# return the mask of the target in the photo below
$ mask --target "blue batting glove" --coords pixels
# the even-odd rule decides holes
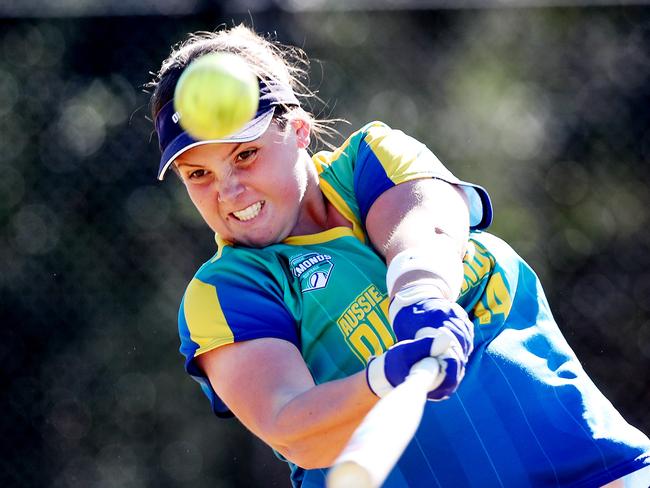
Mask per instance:
[[[392,325],[398,341],[431,335],[436,335],[440,330],[444,329],[452,333],[457,342],[457,346],[462,352],[462,357],[466,363],[473,348],[473,341],[474,337],[473,324],[466,312],[460,305],[449,300],[438,298],[422,298],[421,292],[416,294],[406,289],[405,293],[401,291],[397,293],[391,302],[390,309],[390,314]],[[415,298],[419,300],[408,303]]]
[[[436,337],[425,337],[418,339],[401,341],[394,345],[380,356],[371,358],[366,369],[366,379],[369,387],[378,397],[383,397],[404,381],[415,364],[426,357],[435,357],[440,362],[440,373],[437,381],[433,385],[427,397],[432,400],[442,400],[448,398],[457,388],[464,374],[464,361],[458,356],[458,349],[449,346],[453,340],[451,335],[443,332]]]
[[[436,338],[436,342],[440,347],[431,353],[440,362],[442,382],[436,389],[429,394],[429,400],[444,400],[457,390],[464,375],[469,356],[473,349],[474,330],[472,322],[463,308],[456,303],[449,300],[438,298],[431,298],[431,291],[429,287],[415,285],[404,289],[395,294],[389,308],[389,314],[394,331],[398,340],[428,337]],[[441,347],[446,342],[441,338],[446,338],[447,348]]]
[[[429,392],[428,397],[430,400],[441,401],[450,397],[458,388],[464,376],[467,362],[462,352],[458,347],[458,343],[447,330],[439,328],[437,342],[441,348],[444,346],[443,336],[448,341],[445,349],[441,351],[434,351],[433,357],[438,360],[440,367],[439,377],[442,381],[435,389]]]

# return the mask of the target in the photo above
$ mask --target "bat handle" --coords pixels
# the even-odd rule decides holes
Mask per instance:
[[[428,357],[421,360],[412,366],[409,375],[405,381],[421,384],[421,389],[427,392],[436,387],[442,381],[439,377],[440,371],[440,363],[436,358]]]
[[[382,484],[417,430],[427,398],[427,393],[439,383],[438,377],[440,364],[436,358],[425,358],[414,365],[405,381],[380,400],[368,413],[352,435],[350,440],[329,471],[327,481],[327,488],[377,488]]]

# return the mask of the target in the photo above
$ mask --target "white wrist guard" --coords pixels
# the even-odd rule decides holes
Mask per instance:
[[[462,263],[455,250],[450,247],[439,250],[407,249],[397,254],[392,260],[387,270],[386,280],[389,297],[393,295],[395,283],[402,276],[408,272],[416,270],[422,270],[431,273],[433,277],[417,281],[438,287],[438,292],[435,296],[431,295],[427,298],[444,298],[453,300],[457,298],[463,278]]]
[[[395,388],[388,382],[384,372],[385,354],[380,355],[371,359],[366,369],[366,380],[369,387],[375,395],[381,398],[385,396]]]

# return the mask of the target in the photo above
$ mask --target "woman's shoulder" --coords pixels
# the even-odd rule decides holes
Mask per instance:
[[[312,160],[320,174],[331,168],[334,163],[349,162],[353,162],[361,144],[365,141],[381,138],[393,130],[386,123],[376,120],[367,123],[350,133],[342,144],[337,147],[319,151],[312,156]]]
[[[214,283],[219,280],[231,282],[235,281],[246,282],[254,282],[263,276],[267,276],[277,270],[280,265],[278,255],[270,248],[251,248],[226,244],[220,246],[216,254],[200,266],[193,278],[208,283]]]
[[[349,142],[356,139],[360,140],[368,137],[377,136],[391,132],[393,129],[389,125],[384,122],[378,120],[374,120],[366,123],[356,130],[351,133],[346,141]]]

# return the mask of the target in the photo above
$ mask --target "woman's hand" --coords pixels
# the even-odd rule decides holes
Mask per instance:
[[[447,348],[442,348],[435,354],[431,355],[440,361],[443,380],[439,386],[429,394],[429,399],[436,400],[444,400],[457,390],[464,375],[467,363],[473,349],[474,331],[473,323],[463,308],[456,303],[448,300],[436,298],[427,298],[426,290],[412,290],[408,288],[397,293],[392,300],[390,307],[390,315],[393,328],[398,340],[404,340],[428,337],[436,338],[442,347],[441,339],[446,338],[448,342]]]
[[[382,397],[386,395],[407,378],[413,366],[424,358],[431,357],[437,359],[440,365],[440,370],[436,382],[432,384],[428,396],[430,400],[438,401],[446,399],[457,389],[464,374],[466,361],[461,350],[457,346],[457,341],[448,329],[439,329],[424,337],[398,342],[381,355],[370,360],[366,369],[366,379],[370,388],[377,396]]]

